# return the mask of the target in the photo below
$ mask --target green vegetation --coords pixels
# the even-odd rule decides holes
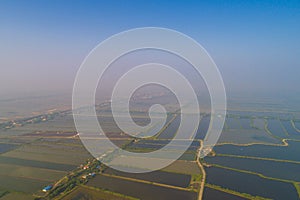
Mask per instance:
[[[99,161],[95,160],[87,161],[87,163],[81,168],[79,168],[71,172],[66,176],[64,177],[54,184],[53,189],[52,189],[47,193],[45,197],[41,197],[41,199],[52,199],[55,197],[63,196],[67,194],[71,191],[77,186],[87,183],[88,180],[92,177],[91,173],[101,172]]]
[[[193,182],[200,182],[202,179],[202,174],[193,174],[191,180]]]
[[[300,183],[295,182],[293,183],[297,191],[299,199],[300,199]]]
[[[4,196],[10,192],[7,191],[1,191],[0,189],[0,198]]]

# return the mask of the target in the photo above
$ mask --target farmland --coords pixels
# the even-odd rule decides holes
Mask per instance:
[[[197,153],[200,147],[199,141],[204,138],[209,125],[211,115],[203,114],[194,140],[184,154],[177,160],[161,170],[148,173],[136,174],[121,172],[97,162],[84,147],[76,132],[71,113],[67,111],[57,112],[44,120],[34,120],[19,126],[2,129],[0,148],[0,199],[13,199],[17,198],[28,199],[38,198],[43,199],[72,199],[76,198],[89,199],[188,199],[198,199],[199,191],[203,190],[203,199],[235,199],[268,198],[275,199],[287,196],[291,199],[298,199],[300,177],[297,176],[299,169],[299,156],[300,151],[297,138],[300,134],[297,128],[299,122],[288,115],[278,118],[272,114],[256,112],[229,112],[226,118],[224,129],[216,147],[210,156],[200,160],[199,164],[204,166],[205,174],[203,174],[197,162]],[[111,114],[106,106],[100,107],[98,119],[110,140],[118,146],[128,151],[140,153],[155,151],[170,143],[176,132],[180,122],[179,113],[169,113],[166,123],[162,130],[152,137],[137,139],[122,132],[113,121]],[[149,167],[155,162],[168,157],[144,157],[116,156],[112,154],[112,165],[125,168],[132,167],[128,164],[138,161]],[[150,119],[142,112],[137,112],[132,114],[134,121],[140,125],[146,125]],[[189,141],[183,140],[174,141],[167,151],[176,151]],[[48,185],[54,185],[53,189],[49,193],[44,193],[40,190]],[[237,184],[246,179],[249,181],[244,184]],[[87,165],[91,166],[87,169],[82,168]],[[94,176],[88,175],[95,172]],[[101,168],[95,168],[98,164]],[[270,170],[267,166],[273,166]],[[38,119],[42,119],[40,114]],[[22,119],[17,120],[21,123]],[[36,119],[33,115],[32,119]]]
[[[81,199],[87,199],[94,200],[101,199],[105,199],[110,200],[108,199],[121,200],[135,200],[135,198],[125,196],[125,195],[115,193],[107,191],[92,187],[80,186],[79,186],[70,193],[62,198],[60,199],[62,200]]]
[[[161,183],[163,184],[176,186],[185,188],[189,186],[191,180],[191,176],[190,175],[180,174],[176,174],[168,172],[158,171],[151,172],[147,173],[140,174],[130,173],[126,173],[111,169],[107,169],[106,171],[105,169],[105,174],[113,175],[118,176],[129,177],[129,178],[145,180],[151,182]]]
[[[141,199],[146,199],[144,200],[151,199],[164,199],[168,198],[175,199],[196,199],[196,193],[187,191],[183,191],[169,188],[162,187],[154,185],[142,183],[126,180],[121,180],[116,178],[105,176],[97,176],[95,179],[91,180],[88,184],[89,186],[98,187],[110,190],[114,192],[116,192],[135,197]]]

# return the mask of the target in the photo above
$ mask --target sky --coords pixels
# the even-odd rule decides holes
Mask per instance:
[[[116,1],[81,1],[73,0],[31,1],[0,0],[0,94],[41,91],[71,91],[76,73],[84,59],[93,48],[102,41],[112,35],[129,29],[141,27],[162,27],[177,30],[193,38],[205,48],[218,66],[223,77],[227,93],[280,92],[300,93],[298,77],[300,73],[300,1],[174,1],[153,0],[149,1]]]

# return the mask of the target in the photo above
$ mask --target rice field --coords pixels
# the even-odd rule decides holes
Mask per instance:
[[[253,129],[253,127],[251,125],[251,118],[241,118],[239,119],[242,129]]]
[[[88,182],[88,186],[96,187],[123,194],[137,198],[145,200],[151,200],[155,199],[157,200],[174,199],[197,200],[197,193],[194,192],[178,190],[149,184],[120,179],[101,175],[100,175],[95,177],[95,178]]]
[[[295,121],[294,119],[294,123],[297,130],[300,131],[300,121]]]
[[[278,162],[267,160],[259,160],[253,159],[241,158],[222,156],[217,156],[215,157],[207,157],[206,156],[205,161],[211,164],[215,164],[227,167],[244,170],[259,173],[265,176],[270,177],[286,180],[300,182],[300,174],[298,173],[300,170],[300,165],[296,163],[284,162]]]
[[[253,126],[257,129],[264,130],[265,124],[265,120],[261,118],[254,118],[253,121]]]
[[[71,113],[66,115],[59,115],[53,119],[43,123],[32,124],[3,131],[5,138],[1,139],[0,148],[0,190],[5,194],[1,199],[33,199],[32,194],[40,191],[43,187],[56,181],[92,157],[76,136],[76,131]],[[74,199],[133,199],[129,197],[143,199],[197,199],[197,192],[187,191],[193,175],[202,175],[195,160],[196,152],[199,147],[199,141],[194,141],[188,149],[178,160],[161,170],[145,174],[130,174],[108,169],[88,182],[87,186],[80,186],[61,199]],[[295,120],[296,129],[289,120],[275,119],[276,114],[270,112],[271,116],[265,117],[267,113],[253,112],[234,112],[227,116],[224,129],[218,145],[215,149],[217,153],[231,153],[241,155],[269,156],[273,158],[284,158],[294,160],[299,160],[298,147],[295,142],[288,141],[290,145],[286,147],[257,145],[245,146],[228,145],[220,146],[224,143],[245,144],[257,143],[264,144],[282,144],[276,137],[283,138],[288,137],[294,139],[300,138],[299,128],[300,122]],[[263,179],[257,176],[219,168],[213,167],[207,169],[207,182],[238,191],[274,199],[287,197],[291,199],[297,198],[294,186],[288,183]],[[222,157],[206,158],[208,162],[239,169],[257,172],[277,178],[300,181],[298,165],[290,163],[276,163],[269,161],[262,161]],[[176,133],[180,122],[179,114],[160,134],[153,138],[137,140],[126,146],[126,150],[139,152],[152,151],[162,148],[169,143]],[[122,132],[115,124],[110,112],[104,111],[98,117],[100,123],[110,139],[120,147],[129,142],[133,139]],[[239,200],[243,198],[206,187],[204,193],[204,199],[234,199]],[[204,115],[200,122],[196,135],[196,139],[204,139],[210,120],[210,115]],[[144,183],[126,180],[110,176],[111,175],[130,178],[179,187],[186,190],[181,190]],[[145,125],[150,122],[146,113],[132,112],[133,120],[139,125]],[[133,158],[127,157],[117,157],[112,164],[126,167],[126,163],[130,163]],[[168,158],[148,158],[141,156],[140,161],[150,165],[152,162]],[[183,145],[185,141],[176,141],[170,150],[174,151]],[[268,129],[275,137],[270,134],[265,130],[266,120],[268,124]],[[168,114],[168,121],[172,118],[174,114]],[[290,173],[282,173],[285,169],[289,169]],[[290,116],[282,114],[283,119]]]
[[[206,187],[205,187],[204,191],[203,200],[246,200],[246,198],[244,198],[227,193],[217,190]]]
[[[192,175],[197,174],[201,174],[201,172],[196,162],[193,162],[181,160],[176,160],[178,161],[174,161],[173,163],[166,167],[161,170],[174,173],[187,174]]]
[[[153,171],[153,172],[137,174],[138,173],[126,173],[109,168],[105,170],[105,174],[108,174],[118,176],[127,177],[141,180],[145,180],[150,182],[163,183],[161,184],[171,185],[184,188],[188,187],[191,180],[191,176],[190,175],[174,173],[162,171]]]
[[[295,129],[294,128],[292,125],[291,121],[290,120],[286,121],[288,120],[281,120],[281,122],[284,128],[287,132],[289,136],[289,138],[294,139],[300,140],[300,132],[299,132]]]
[[[242,125],[239,118],[237,117],[232,118],[234,117],[226,117],[226,120],[225,120],[228,127],[228,129],[242,129]]]
[[[24,166],[8,164],[0,164],[0,175],[3,175],[17,177],[21,177],[26,178],[39,180],[48,181],[52,182],[57,180],[66,175],[66,172],[57,170],[41,168]]]
[[[203,117],[200,122],[199,125],[195,138],[196,139],[204,139],[207,133],[210,121],[210,115],[207,115]]]
[[[20,200],[18,199],[27,200],[33,200],[36,198],[33,195],[24,193],[16,192],[10,192],[1,198],[0,199],[3,200]]]
[[[243,193],[252,194],[250,195],[274,199],[298,199],[298,195],[296,190],[293,184],[265,179],[253,174],[248,174],[226,169],[214,167],[209,167],[211,168],[206,168],[207,176],[207,183],[220,186],[225,188]]]
[[[217,154],[226,154],[244,156],[248,156],[262,158],[281,159],[295,161],[300,161],[300,156],[299,158],[300,153],[299,142],[295,141],[288,141],[289,146],[282,146],[264,145],[260,145],[256,144],[248,146],[226,145],[215,146],[214,149]]]
[[[18,147],[19,146],[14,144],[0,143],[0,154],[1,154],[14,149]]]
[[[0,175],[0,188],[3,190],[12,191],[23,192],[28,194],[33,193],[37,191],[42,189],[45,185],[47,185],[51,183],[51,181],[48,181],[30,178],[17,177],[4,175]]]
[[[24,144],[18,148],[5,152],[0,155],[0,189],[4,191],[10,191],[2,198],[8,199],[12,199],[24,196],[24,199],[31,199],[31,195],[39,191],[44,187],[58,180],[67,174],[67,172],[74,170],[88,158],[90,155],[79,150],[83,146],[77,146],[79,145],[68,140],[65,141],[61,140],[59,144],[56,140],[37,140],[28,144]]]
[[[281,144],[281,141],[273,137],[264,130],[248,129],[237,129],[233,130],[229,129],[230,130],[224,130],[221,135],[219,139],[218,144],[226,143],[239,144],[259,143],[272,144]]]
[[[274,135],[281,138],[288,138],[288,135],[285,129],[284,130],[281,124],[280,120],[276,119],[270,119],[272,120],[268,120],[268,125],[267,127],[270,132]]]
[[[62,198],[60,199],[63,200],[87,199],[92,200],[104,199],[108,200],[110,199],[117,200],[131,200],[134,198],[127,197],[124,195],[107,191],[96,188],[83,186],[76,187],[73,191]]]

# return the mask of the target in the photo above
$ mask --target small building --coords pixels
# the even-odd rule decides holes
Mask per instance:
[[[87,178],[87,175],[83,175],[82,178],[85,179]]]
[[[51,190],[53,188],[51,187],[53,186],[49,185],[45,187],[44,187],[42,191],[45,192],[47,192]]]
[[[87,165],[83,167],[84,170],[89,169],[89,166]]]
[[[93,172],[94,173],[89,173],[89,176],[94,177],[95,177],[96,174]]]

